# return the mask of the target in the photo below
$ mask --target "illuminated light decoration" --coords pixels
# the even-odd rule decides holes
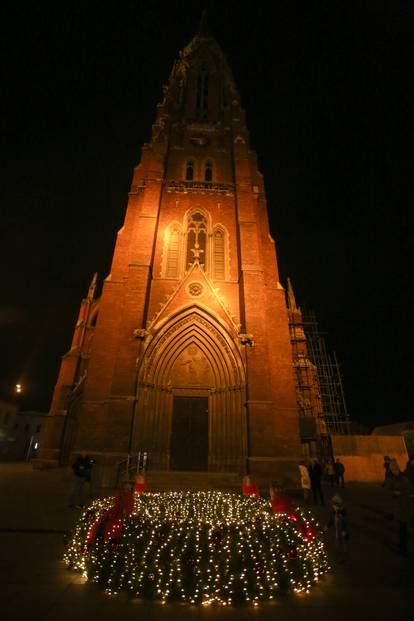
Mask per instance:
[[[109,596],[124,590],[134,596],[162,601],[176,601],[207,605],[213,604],[226,605],[245,603],[256,605],[262,601],[272,600],[287,592],[306,593],[329,568],[323,544],[319,537],[318,526],[309,511],[298,508],[288,513],[274,513],[269,502],[257,497],[212,491],[208,492],[195,492],[143,493],[135,496],[133,512],[112,525],[111,531],[105,538],[103,529],[96,528],[114,508],[114,498],[97,499],[80,517],[66,551],[64,559],[68,566],[99,585]]]

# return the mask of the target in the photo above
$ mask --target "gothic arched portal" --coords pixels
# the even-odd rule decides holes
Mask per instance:
[[[189,417],[195,416],[200,408],[208,410],[207,419],[195,434],[208,434],[205,438],[195,435],[187,441],[205,444],[207,454],[205,468],[196,467],[187,469],[206,469],[214,471],[238,471],[243,469],[246,451],[245,390],[245,369],[238,345],[224,326],[202,308],[193,306],[171,317],[154,331],[139,361],[137,389],[137,403],[134,421],[133,438],[134,451],[145,450],[149,452],[152,468],[160,469],[181,468],[174,465],[174,434],[179,408],[185,405],[189,410]]]

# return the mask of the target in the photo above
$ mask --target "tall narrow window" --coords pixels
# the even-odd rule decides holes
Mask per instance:
[[[204,169],[204,180],[207,182],[212,182],[213,180],[213,170],[211,161],[207,161],[205,164]]]
[[[197,80],[197,96],[196,101],[197,111],[201,119],[207,119],[208,103],[208,72],[204,69],[199,72]]]
[[[194,178],[194,162],[193,160],[189,160],[186,164],[186,168],[185,179],[188,181],[192,181]]]
[[[214,250],[213,254],[214,260],[214,278],[221,280],[225,279],[225,232],[221,229],[216,229],[214,233]]]
[[[179,267],[179,252],[180,234],[177,229],[173,229],[170,234],[168,246],[167,256],[166,277],[170,278],[174,278],[178,277]]]
[[[187,263],[187,268],[194,263],[195,259],[199,260],[200,265],[205,266],[206,258],[207,228],[207,219],[201,212],[193,212],[189,217],[187,227],[187,255],[186,259]]]

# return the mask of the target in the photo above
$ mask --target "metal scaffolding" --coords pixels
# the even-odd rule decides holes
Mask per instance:
[[[319,330],[318,324],[314,312],[307,310],[302,311],[303,328],[306,338],[307,353],[310,360],[316,367],[324,422],[327,434],[347,434],[351,433],[350,419],[347,411],[340,368],[338,362],[335,352],[331,353],[327,351],[325,340],[323,335]]]

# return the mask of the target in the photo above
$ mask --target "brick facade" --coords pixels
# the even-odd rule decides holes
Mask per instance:
[[[143,146],[141,161],[134,172],[123,228],[118,232],[111,270],[98,301],[94,296],[94,283],[82,304],[71,351],[64,356],[54,396],[42,460],[58,461],[83,448],[103,461],[115,461],[139,450],[148,451],[153,469],[170,469],[170,439],[174,402],[176,396],[205,397],[208,401],[208,470],[250,472],[259,477],[294,477],[301,454],[288,318],[284,290],[279,281],[275,245],[269,231],[265,193],[255,154],[250,150],[245,118],[231,72],[217,43],[209,36],[197,35],[181,54],[172,71],[162,102],[158,105],[150,143]]]

